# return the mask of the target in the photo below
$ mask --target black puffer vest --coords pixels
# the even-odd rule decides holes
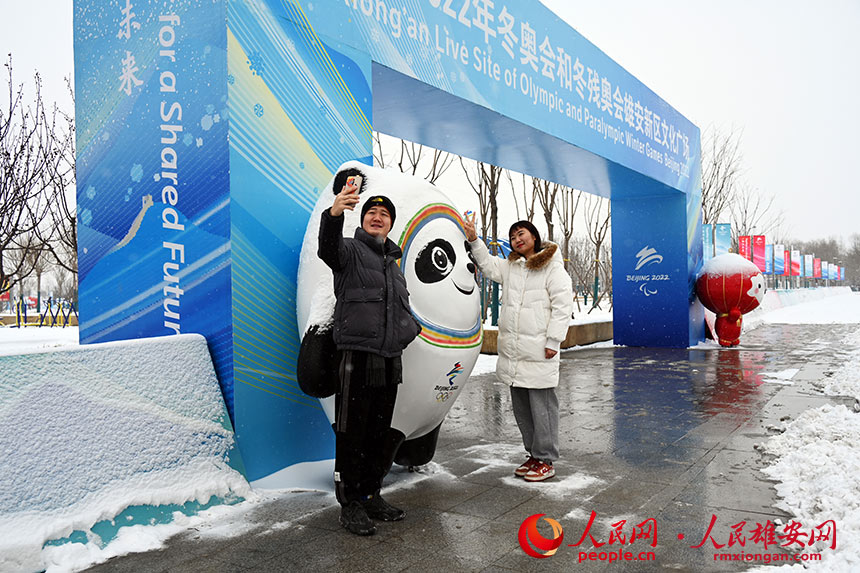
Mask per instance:
[[[353,240],[342,236],[344,217],[333,217],[328,209],[322,213],[319,237],[319,257],[333,270],[336,301],[334,314],[333,335],[337,347],[342,350],[356,350],[375,353],[385,357],[399,356],[404,348],[420,333],[421,327],[410,311],[409,296],[405,279],[397,263],[402,255],[401,249],[390,239],[381,242],[360,228],[356,229]]]

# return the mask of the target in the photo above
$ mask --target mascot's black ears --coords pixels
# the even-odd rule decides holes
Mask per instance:
[[[362,183],[359,188],[359,194],[363,192],[366,188],[367,176],[360,170],[356,168],[349,168],[337,172],[335,176],[332,188],[332,193],[335,195],[340,193],[346,183],[348,178],[356,176],[360,176],[362,179]]]

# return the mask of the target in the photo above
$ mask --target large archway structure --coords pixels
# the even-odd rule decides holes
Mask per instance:
[[[350,159],[371,162],[373,129],[564,184],[611,199],[615,342],[626,345],[685,347],[703,338],[702,312],[691,292],[701,253],[701,181],[699,129],[535,0],[508,4],[486,0],[184,0],[129,0],[107,6],[98,0],[75,0],[75,37],[81,338],[83,343],[196,331],[207,336],[250,480],[298,463],[331,457],[333,439],[318,402],[303,395],[295,384],[296,332],[295,293],[299,252],[309,212],[337,166]]]

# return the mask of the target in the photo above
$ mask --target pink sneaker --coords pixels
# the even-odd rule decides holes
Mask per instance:
[[[529,473],[533,469],[536,464],[541,463],[535,458],[529,456],[527,460],[520,466],[514,472],[516,477],[522,477]]]
[[[526,481],[533,482],[543,481],[550,478],[554,477],[555,473],[553,465],[538,461],[537,462],[530,471],[523,476]]]

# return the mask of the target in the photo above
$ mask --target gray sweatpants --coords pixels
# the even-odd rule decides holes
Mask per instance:
[[[511,392],[513,412],[522,437],[525,449],[531,456],[545,462],[553,462],[559,458],[559,439],[558,434],[559,406],[556,388],[534,389],[521,388],[511,386]]]

